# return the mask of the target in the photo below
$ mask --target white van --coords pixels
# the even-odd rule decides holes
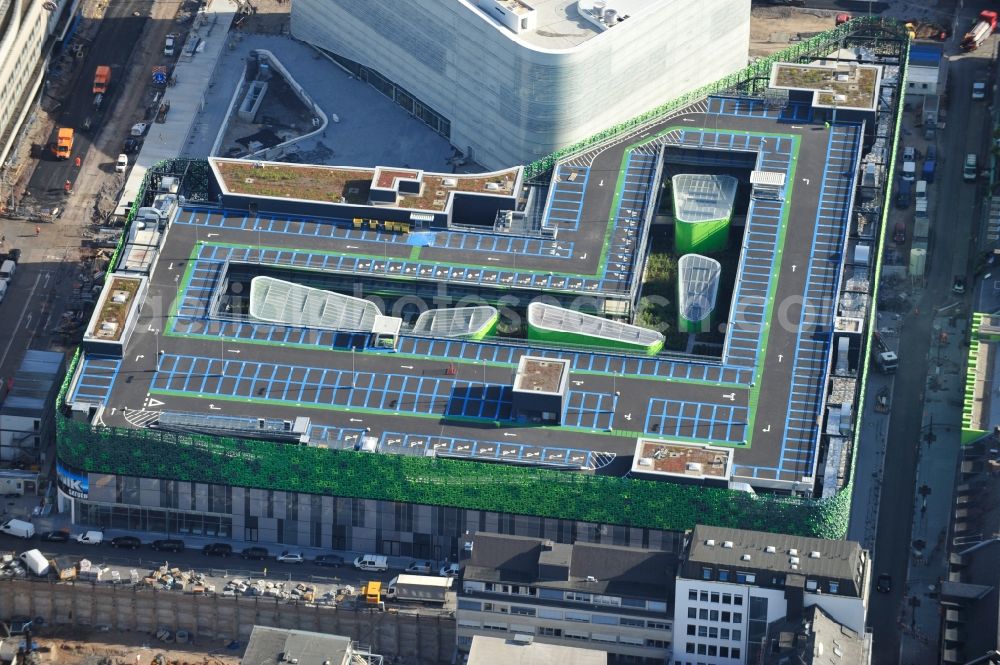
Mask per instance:
[[[171,57],[174,55],[175,45],[175,40],[176,36],[173,33],[166,35],[165,39],[164,52],[164,56]]]
[[[101,531],[91,530],[77,535],[76,535],[74,539],[77,543],[86,544],[97,545],[103,542],[103,534]]]
[[[35,528],[32,523],[17,519],[9,519],[0,526],[0,533],[4,533],[10,535],[26,539],[32,538],[35,534]]]
[[[928,184],[926,180],[917,180],[915,187],[915,196],[917,201],[919,201],[927,198],[927,186]]]
[[[963,169],[963,180],[967,182],[972,182],[976,180],[978,175],[977,156],[975,153],[969,153],[966,158]]]
[[[33,574],[40,577],[44,577],[48,575],[50,568],[50,563],[38,549],[34,549],[23,552],[19,556],[20,559]]]
[[[10,259],[5,259],[0,266],[0,281],[10,282],[16,270],[16,262]]]
[[[354,567],[360,570],[381,572],[388,569],[387,557],[383,555],[367,554],[356,557],[353,563]]]

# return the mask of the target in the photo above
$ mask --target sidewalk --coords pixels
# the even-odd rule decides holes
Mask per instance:
[[[909,665],[932,665],[939,662],[940,622],[939,604],[937,599],[940,579],[947,578],[947,540],[951,517],[956,465],[960,454],[961,410],[956,405],[963,397],[963,379],[960,373],[967,351],[963,345],[963,326],[967,325],[966,317],[956,317],[954,324],[949,316],[937,316],[934,321],[934,337],[931,343],[920,440],[914,443],[918,460],[915,486],[912,537],[904,602],[897,620],[901,634],[900,662]]]

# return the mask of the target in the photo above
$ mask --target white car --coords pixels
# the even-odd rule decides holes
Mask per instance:
[[[974,100],[984,100],[986,97],[986,89],[987,91],[986,83],[981,81],[973,82],[972,89],[972,93],[971,98]]]
[[[405,570],[406,573],[421,574],[432,574],[433,566],[432,562],[425,560],[417,560],[410,563]]]
[[[118,173],[125,173],[128,167],[128,156],[124,153],[119,153],[115,167],[115,171]]]
[[[299,564],[304,563],[305,559],[304,555],[300,552],[283,551],[276,559],[278,562],[291,563],[295,563]]]
[[[173,33],[166,35],[165,39],[164,52],[164,56],[168,57],[172,57],[174,55],[175,47],[175,42],[176,36]]]
[[[140,122],[133,125],[130,131],[130,135],[134,137],[139,137],[144,136],[148,127],[148,124],[144,122]]]
[[[459,575],[460,567],[458,563],[447,563],[441,567],[439,571],[439,576],[444,577],[453,577]]]

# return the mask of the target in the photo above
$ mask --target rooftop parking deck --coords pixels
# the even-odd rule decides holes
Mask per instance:
[[[655,129],[634,144],[614,146],[556,169],[543,222],[561,229],[556,241],[441,229],[403,235],[354,228],[348,220],[258,214],[202,207],[185,207],[175,217],[152,279],[146,308],[122,360],[86,358],[69,399],[104,402],[103,424],[135,427],[155,423],[159,412],[200,412],[228,417],[310,418],[313,441],[331,447],[365,429],[383,451],[397,451],[399,436],[474,441],[485,450],[521,445],[569,460],[583,449],[602,462],[634,454],[636,439],[646,436],[732,448],[732,477],[760,487],[793,488],[815,472],[819,422],[830,340],[816,332],[831,329],[861,135],[855,125],[796,125],[780,122],[780,115],[801,109],[776,109],[747,100],[712,98]],[[787,174],[784,199],[750,200],[734,301],[741,307],[722,315],[727,340],[720,360],[664,355],[653,356],[507,340],[448,340],[402,332],[395,353],[369,345],[366,336],[218,314],[211,306],[221,280],[233,266],[263,266],[300,274],[307,282],[319,275],[343,274],[357,285],[378,277],[378,284],[413,290],[426,283],[521,288],[524,294],[611,292],[642,274],[635,264],[663,147],[751,155],[759,169]],[[567,360],[570,376],[562,426],[534,428],[511,411],[514,370],[525,355]],[[317,193],[329,189],[329,173],[351,173],[371,184],[374,171],[293,167],[285,173],[304,174]],[[803,301],[818,304],[793,327],[777,321],[773,303]],[[218,160],[230,186],[241,188],[258,168]],[[292,178],[274,177],[280,192],[296,193]],[[467,179],[478,190],[497,175]],[[591,174],[620,173],[615,184]],[[395,180],[413,170],[385,169]]]

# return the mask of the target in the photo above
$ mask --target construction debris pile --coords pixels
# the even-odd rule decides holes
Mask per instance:
[[[215,593],[215,586],[207,582],[204,574],[193,571],[184,571],[176,567],[169,567],[169,563],[165,563],[158,568],[153,570],[143,579],[143,583],[149,587],[161,590],[171,590],[188,591],[195,594]]]

